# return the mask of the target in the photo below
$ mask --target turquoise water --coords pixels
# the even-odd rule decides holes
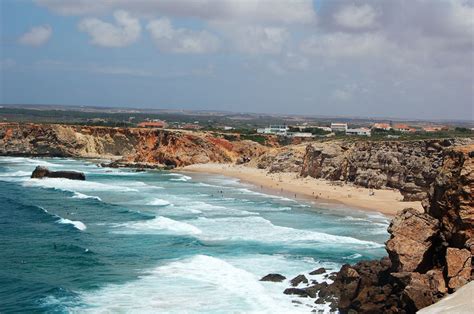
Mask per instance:
[[[291,303],[297,297],[284,295],[282,291],[289,286],[288,282],[279,283],[261,282],[257,279],[269,273],[280,273],[290,278],[322,266],[333,272],[345,263],[354,263],[361,259],[374,259],[384,255],[383,243],[387,238],[387,218],[382,215],[341,208],[325,209],[320,205],[262,193],[254,186],[241,183],[237,180],[221,176],[100,168],[90,161],[51,158],[43,159],[0,157],[0,312],[66,312],[181,313],[191,312],[212,313],[266,312],[270,313],[311,312],[314,300],[298,299],[302,304]],[[63,179],[29,179],[31,172],[37,165],[44,165],[54,170],[66,169],[86,172],[87,182]],[[324,275],[310,277],[321,281]]]

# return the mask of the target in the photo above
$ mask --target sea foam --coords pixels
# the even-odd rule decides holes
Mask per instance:
[[[86,226],[83,222],[79,221],[75,221],[64,218],[60,218],[58,221],[58,223],[63,224],[70,224],[74,226],[77,229],[81,231],[87,230],[85,229],[87,228]]]

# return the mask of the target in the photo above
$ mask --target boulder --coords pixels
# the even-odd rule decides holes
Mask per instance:
[[[308,279],[303,275],[298,275],[290,281],[292,286],[295,287],[299,285],[301,283],[308,283]]]
[[[466,249],[448,248],[446,252],[447,274],[449,280],[448,285],[452,289],[456,289],[465,284],[470,280],[471,272],[471,252]]]
[[[322,274],[326,272],[326,269],[324,267],[320,267],[322,268],[319,268],[309,273],[309,275],[315,275]]]
[[[35,178],[39,179],[47,177],[50,178],[64,178],[74,180],[84,180],[86,179],[84,173],[80,172],[72,171],[50,171],[47,167],[37,166],[33,172],[32,173],[31,178]]]
[[[286,288],[283,293],[289,295],[297,295],[301,297],[309,297],[309,295],[307,291],[303,289],[295,288]]]
[[[286,277],[280,274],[271,273],[273,274],[269,274],[261,278],[260,281],[280,282],[286,279]]]
[[[392,237],[386,242],[386,248],[392,263],[393,270],[397,272],[414,271],[418,271],[429,268],[431,262],[430,257],[430,250],[433,244],[433,240],[439,231],[439,225],[438,220],[425,213],[421,213],[412,208],[406,208],[392,220],[388,230]]]
[[[402,299],[406,305],[405,306],[406,309],[413,313],[419,310],[436,302],[440,297],[433,288],[430,283],[429,275],[425,274],[421,274],[416,272],[412,272],[409,276],[409,284],[405,288],[402,293]]]

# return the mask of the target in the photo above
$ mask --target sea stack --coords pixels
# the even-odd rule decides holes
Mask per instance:
[[[33,172],[32,173],[31,178],[34,178],[41,179],[45,177],[52,178],[64,178],[74,180],[85,180],[85,174],[81,172],[71,171],[51,171],[47,168],[42,166],[37,166]]]

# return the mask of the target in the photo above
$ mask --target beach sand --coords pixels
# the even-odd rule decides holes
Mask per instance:
[[[384,189],[375,190],[356,186],[339,182],[333,182],[309,177],[305,178],[299,177],[297,173],[281,173],[269,174],[266,170],[248,167],[243,165],[223,164],[196,164],[181,168],[178,170],[203,173],[216,174],[237,178],[244,182],[253,184],[258,189],[264,189],[274,194],[283,194],[298,198],[324,203],[343,204],[349,207],[353,207],[364,210],[380,212],[389,216],[393,216],[399,211],[408,207],[412,207],[422,211],[421,202],[402,202],[403,197],[400,192],[396,190]]]

